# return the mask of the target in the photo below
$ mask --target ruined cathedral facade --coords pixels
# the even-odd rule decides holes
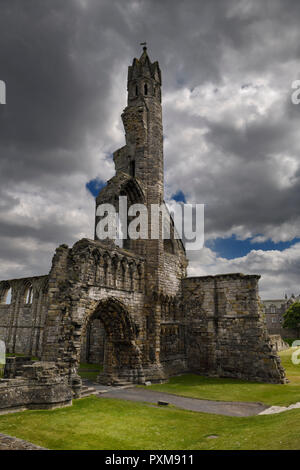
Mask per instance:
[[[99,241],[95,230],[95,240],[81,239],[71,248],[65,245],[58,247],[54,256],[50,273],[46,276],[0,281],[0,339],[6,342],[7,352],[29,354],[39,358],[35,363],[25,367],[24,380],[39,381],[39,377],[48,377],[49,384],[57,377],[72,390],[80,389],[80,379],[77,372],[80,361],[102,363],[104,368],[98,380],[108,384],[157,382],[187,371],[214,376],[240,378],[248,380],[282,383],[285,379],[279,358],[273,350],[261,315],[258,291],[258,275],[231,274],[199,277],[187,277],[186,272],[188,264],[183,243],[175,237],[173,225],[170,240],[164,240],[161,234],[158,239],[125,239],[122,248],[110,240]],[[145,47],[140,59],[135,59],[128,70],[128,103],[122,115],[126,141],[125,145],[114,153],[115,175],[100,192],[96,200],[96,208],[103,203],[113,204],[118,212],[119,196],[127,196],[128,205],[140,203],[150,209],[151,204],[164,205],[164,172],[161,91],[161,73],[158,62],[151,63]]]

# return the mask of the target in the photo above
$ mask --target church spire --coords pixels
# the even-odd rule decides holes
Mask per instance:
[[[146,42],[140,44],[143,45],[143,52],[139,60],[139,62],[142,64],[146,64],[144,63],[149,62],[150,65],[151,63],[147,53],[147,47]]]
[[[153,98],[158,99],[159,103],[161,100],[161,73],[158,62],[151,63],[150,59],[148,55],[146,43],[141,43],[143,46],[143,51],[139,59],[134,58],[132,65],[128,67],[128,105],[132,104],[136,104],[136,101],[142,98]]]

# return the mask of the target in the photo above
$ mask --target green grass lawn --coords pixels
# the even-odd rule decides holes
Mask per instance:
[[[110,399],[100,399],[95,396],[74,401],[73,407],[47,411],[32,411],[0,416],[0,432],[19,437],[51,449],[79,449],[119,450],[166,449],[233,449],[300,449],[300,410],[293,410],[279,415],[236,418],[187,411],[174,408],[160,408],[143,404]],[[209,435],[217,435],[218,439],[209,439]]]
[[[39,360],[38,357],[34,356],[30,356],[30,354],[26,355],[27,354],[11,353],[6,353],[6,357],[30,357],[31,360],[37,361]]]
[[[103,370],[103,366],[98,365],[100,364],[80,363],[80,367],[79,368],[78,373],[82,379],[88,379],[92,381],[96,381],[96,379],[100,372],[101,371]]]
[[[290,383],[282,385],[247,382],[235,379],[225,379],[211,378],[190,374],[183,375],[171,378],[166,384],[154,384],[147,388],[183,396],[204,399],[227,401],[236,401],[261,402],[268,405],[289,405],[300,400],[300,365],[294,365],[291,360],[291,354],[296,349],[290,349],[280,353],[281,360]]]
[[[241,418],[193,412],[179,409],[172,406],[164,408],[142,403],[92,397],[74,400],[72,407],[48,411],[28,411],[0,416],[0,432],[21,438],[50,449],[72,449],[129,450],[154,449],[189,450],[197,449],[218,450],[257,450],[300,449],[300,408],[279,414]],[[209,379],[193,375],[187,375],[171,379],[168,384],[151,386],[152,389],[157,389],[187,396],[220,400],[261,401],[270,404],[288,404],[300,400],[300,366],[291,364],[291,350],[281,353],[283,364],[286,368],[291,383],[286,385],[273,385],[241,382],[237,380],[217,379]],[[83,364],[82,369],[94,369]],[[209,439],[210,435],[219,436],[215,439]]]

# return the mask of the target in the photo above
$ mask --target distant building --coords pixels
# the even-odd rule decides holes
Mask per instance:
[[[296,297],[293,293],[289,299],[286,294],[284,299],[261,300],[264,307],[264,311],[266,318],[267,329],[270,335],[279,334],[284,338],[297,338],[297,332],[292,329],[287,329],[282,326],[284,321],[283,317],[290,305],[291,305],[295,302],[300,302],[300,295]]]

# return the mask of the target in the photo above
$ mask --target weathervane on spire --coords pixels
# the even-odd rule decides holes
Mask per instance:
[[[142,48],[144,49],[142,50],[147,50],[147,42],[143,42],[139,44],[145,47]]]

